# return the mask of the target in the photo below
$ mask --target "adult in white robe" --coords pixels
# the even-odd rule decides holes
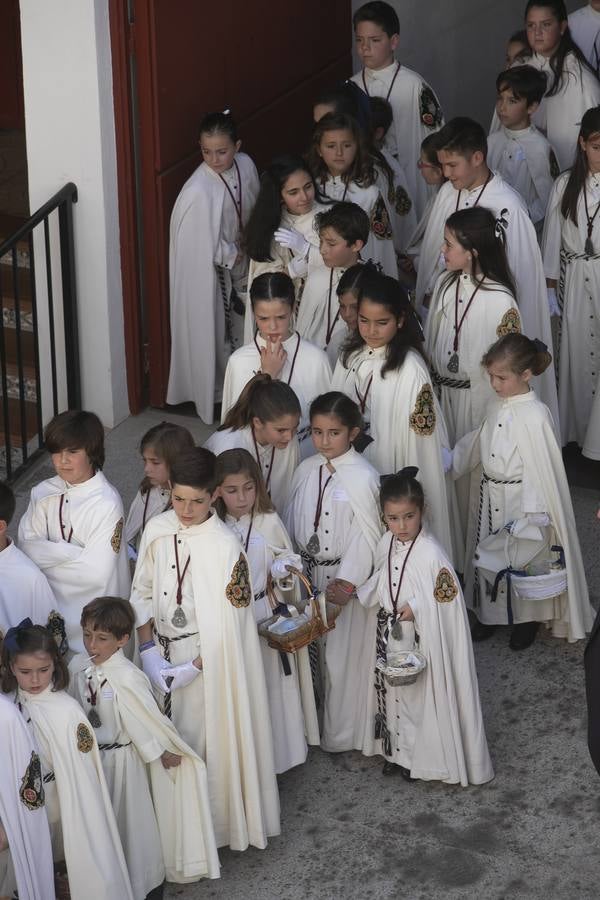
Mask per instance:
[[[78,703],[63,691],[55,691],[51,685],[37,695],[18,689],[18,698],[25,720],[29,721],[39,750],[50,824],[54,827],[53,846],[63,848],[71,899],[78,900],[134,900],[121,843],[103,771],[98,745],[91,726]]]
[[[151,486],[148,490],[143,493],[138,490],[131,504],[126,520],[124,530],[124,537],[127,545],[137,553],[142,534],[146,524],[151,518],[162,513],[170,506],[171,498],[171,493],[168,487]]]
[[[597,0],[589,2],[568,15],[568,24],[572,39],[578,46],[595,72],[600,75],[600,7]]]
[[[293,474],[299,463],[300,457],[299,445],[297,437],[293,438],[284,449],[274,448],[271,444],[263,445],[255,442],[252,427],[248,426],[237,430],[230,428],[214,432],[209,439],[205,442],[204,447],[217,455],[226,450],[240,448],[246,449],[256,459],[259,466],[272,501],[277,511],[282,512],[286,506]]]
[[[201,419],[208,424],[212,423],[214,403],[220,400],[222,382],[228,356],[242,340],[243,322],[236,323],[231,303],[232,287],[242,299],[245,295],[248,263],[239,249],[240,226],[247,222],[258,193],[259,183],[255,165],[245,153],[237,153],[232,167],[221,175],[202,162],[184,185],[177,199],[171,216],[169,257],[170,293],[171,359],[166,403],[177,404],[192,400]]]
[[[323,592],[336,578],[359,586],[369,577],[373,567],[374,551],[382,531],[378,504],[379,476],[375,469],[351,447],[347,452],[331,461],[332,473],[325,458],[319,454],[306,459],[295,472],[286,519],[293,541],[305,561],[308,574],[313,584]],[[340,752],[355,749],[364,712],[360,703],[364,695],[361,689],[367,674],[361,666],[363,645],[366,637],[375,627],[375,618],[362,608],[355,597],[342,608],[333,630],[326,635],[324,656],[325,682],[324,716],[321,745],[327,752]],[[321,548],[317,554],[308,552],[308,541],[315,532],[314,521],[319,489],[319,469],[326,480],[331,474],[331,480],[324,492],[320,519],[316,530]]]
[[[185,741],[206,761],[210,802],[217,846],[229,845],[234,850],[245,850],[249,844],[264,850],[268,837],[280,833],[278,791],[275,773],[267,693],[258,635],[251,607],[252,590],[247,561],[236,538],[214,513],[203,523],[185,528],[181,524],[172,510],[150,520],[142,538],[131,598],[138,628],[153,620],[163,655],[167,652],[174,666],[202,657],[202,670],[193,681],[169,694],[173,722]],[[182,567],[191,559],[183,579],[181,608],[187,621],[181,628],[171,622],[177,604],[177,578],[175,566],[174,539],[178,542]]]
[[[53,611],[57,610],[57,602],[46,577],[27,555],[21,551],[10,538],[6,548],[0,551],[0,632],[5,634],[8,629],[17,625],[25,618],[30,618],[34,624],[46,625]]]
[[[6,833],[9,849],[0,853],[0,872],[8,862],[9,880],[3,881],[0,877],[0,892],[7,894],[17,887],[20,900],[55,900],[53,860],[50,834],[44,796],[39,757],[36,747],[18,708],[8,697],[0,695],[0,828]]]
[[[578,225],[563,217],[560,207],[570,172],[565,172],[557,180],[549,203],[543,239],[543,256],[546,277],[557,282],[557,298],[562,311],[561,320],[559,363],[559,406],[562,441],[563,445],[571,441],[600,451],[600,430],[595,416],[590,419],[595,400],[600,372],[600,329],[597,324],[600,317],[600,216],[594,218],[591,238],[596,252],[591,255],[586,254],[587,222],[583,192],[579,196],[577,204]],[[600,203],[600,173],[587,175],[586,189],[589,217],[593,216]]]
[[[472,471],[474,482],[480,490],[471,492],[472,501],[467,538],[466,600],[482,623],[487,625],[508,624],[506,584],[502,584],[494,603],[483,578],[475,575],[473,561],[476,549],[481,540],[510,522],[532,515],[546,513],[556,534],[556,543],[563,548],[566,562],[568,590],[555,598],[535,601],[512,596],[513,623],[545,622],[555,637],[565,637],[571,642],[584,638],[591,629],[593,618],[571,499],[560,448],[557,442],[549,409],[536,397],[534,390],[495,402],[479,429],[464,437],[454,448],[453,471],[456,477]]]
[[[391,686],[382,678],[378,679],[379,699],[376,691],[373,676],[377,650],[375,638],[370,641],[371,669],[367,725],[363,751],[365,755],[382,754],[388,760],[407,769],[413,778],[442,781],[449,784],[482,784],[492,780],[494,774],[487,744],[478,689],[478,683],[466,609],[459,581],[445,552],[435,539],[422,530],[414,541],[403,543],[389,533],[384,535],[377,548],[376,566],[377,574],[357,593],[366,607],[381,607],[378,639],[384,655],[387,635],[393,623],[393,607],[389,584],[388,559],[391,543],[392,589],[398,586],[398,573],[402,568],[403,574],[398,600],[398,610],[408,603],[414,615],[414,627],[419,636],[419,650],[426,657],[427,667],[411,685]],[[386,753],[381,740],[374,737],[375,714],[384,706],[391,753]]]
[[[84,651],[80,621],[82,608],[92,599],[104,595],[128,597],[130,586],[130,576],[125,543],[122,539],[124,520],[122,500],[116,490],[99,470],[93,477],[78,485],[70,485],[57,476],[46,480],[32,488],[29,505],[19,524],[18,536],[20,548],[44,573],[56,598],[58,610],[64,620],[69,648],[75,653]]]
[[[443,266],[440,256],[446,219],[455,211],[479,205],[488,209],[500,220],[505,232],[508,263],[516,285],[517,299],[523,331],[528,337],[541,339],[548,347],[553,346],[546,286],[541,255],[535,230],[527,212],[524,201],[498,174],[494,174],[481,193],[483,184],[471,190],[457,191],[449,181],[443,184],[437,196],[422,244],[417,277],[416,298],[419,306],[426,296],[431,294]],[[534,381],[541,398],[548,406],[554,419],[558,424],[558,402],[554,370],[550,368]]]
[[[406,176],[410,195],[414,202],[417,217],[422,215],[432,190],[419,176],[417,164],[420,156],[421,144],[425,137],[438,130],[443,125],[443,116],[439,102],[433,90],[418,73],[395,61],[388,66],[377,70],[365,68],[350,79],[370,96],[381,96],[388,100],[393,109],[393,122],[385,137],[385,146],[398,161]]]
[[[220,871],[208,796],[208,782],[204,762],[180,737],[171,721],[159,711],[149,680],[142,671],[118,651],[99,666],[91,665],[88,656],[78,655],[70,662],[71,692],[88,714],[94,708],[100,724],[94,731],[100,746],[103,767],[125,854],[135,900],[141,900],[166,877],[169,882],[188,883],[205,877],[218,878]],[[180,756],[181,764],[166,771],[160,757],[166,752]]]
[[[319,728],[309,659],[307,647],[285,657],[289,671],[285,671],[279,652],[268,645],[265,639],[260,637],[260,646],[264,666],[273,736],[275,771],[280,774],[306,761],[309,745],[319,745]],[[238,519],[227,514],[225,522],[244,547],[249,564],[254,594],[252,606],[254,617],[257,623],[273,615],[268,593],[268,583],[273,562],[278,559],[285,560],[293,552],[290,539],[277,512],[247,514]],[[297,583],[283,590],[283,583],[275,581],[274,590],[278,603],[299,602]]]
[[[487,162],[491,170],[498,173],[506,183],[515,189],[524,200],[532,222],[538,228],[542,225],[555,179],[559,173],[558,163],[555,152],[547,139],[533,124],[524,129],[509,129],[503,126],[488,136],[488,147]]]

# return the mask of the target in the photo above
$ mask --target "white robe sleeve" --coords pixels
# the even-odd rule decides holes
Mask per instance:
[[[560,210],[560,206],[566,182],[565,178],[559,178],[555,184],[549,200],[545,222],[542,243],[543,264],[546,278],[558,281],[560,274],[560,253],[562,241],[562,218]]]

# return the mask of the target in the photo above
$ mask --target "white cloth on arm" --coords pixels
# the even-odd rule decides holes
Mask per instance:
[[[520,130],[510,130],[503,126],[488,136],[488,150],[487,161],[491,170],[500,174],[505,181],[519,193],[524,200],[534,225],[543,221],[554,182],[558,174],[558,163],[557,158],[548,140],[534,125]]]

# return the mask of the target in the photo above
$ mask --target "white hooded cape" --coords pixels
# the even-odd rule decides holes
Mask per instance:
[[[512,130],[503,126],[488,137],[488,148],[487,163],[491,169],[501,175],[504,180],[519,193],[526,203],[531,219],[534,225],[543,221],[554,181],[559,172],[557,158],[551,145],[547,139],[534,125],[524,129]]]
[[[23,619],[29,617],[34,624],[46,625],[51,612],[57,608],[57,603],[46,577],[27,555],[18,548],[12,540],[0,554],[0,630],[3,634],[11,627],[18,625]]]

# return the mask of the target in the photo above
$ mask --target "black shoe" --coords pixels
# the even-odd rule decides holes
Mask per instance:
[[[494,633],[497,627],[496,625],[487,625],[480,622],[477,620],[471,629],[471,637],[474,642],[480,642],[489,639]]]
[[[410,770],[402,766],[398,766],[399,770],[400,770],[400,774],[403,779],[408,782],[413,782],[419,779],[411,777]]]
[[[391,762],[386,760],[383,765],[382,774],[387,776],[391,776],[401,774],[401,767]]]
[[[539,622],[527,622],[514,625],[512,629],[509,644],[510,649],[517,651],[523,650],[527,648],[534,642],[539,626]]]
[[[146,900],[162,900],[164,891],[164,882],[155,888],[147,895]]]

